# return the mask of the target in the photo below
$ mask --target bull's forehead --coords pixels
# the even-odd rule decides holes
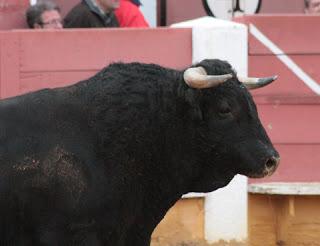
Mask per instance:
[[[209,102],[209,104],[213,103],[213,104],[217,102],[217,100],[226,100],[230,105],[231,106],[238,108],[240,108],[251,114],[256,112],[256,109],[255,104],[251,95],[247,88],[240,82],[236,79],[232,79],[215,88],[214,88],[207,90],[203,93],[205,100],[205,101]]]
[[[197,65],[204,67],[206,71],[209,75],[216,75],[223,74],[234,73],[234,71],[230,64],[227,62],[217,59],[207,59],[202,61]]]
[[[226,82],[214,88],[210,88],[209,90],[205,90],[205,96],[210,97],[214,97],[221,98],[225,97],[226,98],[233,98],[237,100],[241,99],[242,100],[250,100],[252,99],[250,94],[245,86],[240,82],[236,79],[231,79]]]

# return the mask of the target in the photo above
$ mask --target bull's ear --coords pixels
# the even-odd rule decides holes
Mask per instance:
[[[198,91],[191,89],[187,89],[185,95],[185,99],[187,103],[189,108],[188,112],[190,112],[190,116],[192,120],[202,121],[203,119],[203,113],[201,109],[200,102],[199,98],[200,98],[199,92],[200,94],[201,92],[199,89]]]

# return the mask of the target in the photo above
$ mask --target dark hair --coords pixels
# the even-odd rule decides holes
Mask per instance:
[[[141,0],[131,0],[131,2],[135,4],[135,5],[139,7],[141,5],[142,5],[140,1]]]
[[[58,5],[48,0],[40,0],[42,1],[38,1],[36,4],[29,7],[26,12],[26,17],[27,23],[30,28],[34,28],[34,24],[41,24],[42,22],[41,16],[43,12],[48,11],[55,10],[59,12],[60,14],[60,9]]]
[[[310,0],[304,0],[305,6],[307,9],[309,6]]]

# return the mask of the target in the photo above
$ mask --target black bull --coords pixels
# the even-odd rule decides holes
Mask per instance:
[[[183,72],[164,68],[159,66],[135,63],[127,64],[112,64],[91,78],[68,87],[43,90],[0,101],[0,245],[43,246],[71,245],[144,246],[149,245],[151,233],[170,207],[186,192],[209,192],[227,185],[236,174],[243,174],[252,177],[261,177],[272,173],[280,160],[259,120],[254,102],[244,83],[240,82],[230,65],[218,60],[204,60],[196,66],[203,72],[198,80],[205,78],[207,73],[212,75],[229,74],[216,82],[210,82],[210,88],[195,79],[188,82]],[[197,88],[191,88],[194,81]]]

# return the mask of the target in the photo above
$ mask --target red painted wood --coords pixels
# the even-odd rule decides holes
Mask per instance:
[[[261,121],[277,150],[279,151],[281,159],[280,165],[275,174],[270,177],[262,179],[250,179],[249,183],[276,182],[315,182],[320,180],[320,131],[318,130],[320,125],[320,106],[316,104],[303,105],[299,104],[293,105],[288,104],[280,105],[265,104],[263,105],[258,105],[258,110]]]
[[[171,25],[171,24],[192,19],[201,17],[207,15],[203,6],[203,1],[199,0],[166,0],[167,7],[166,10],[166,17],[167,25]],[[304,13],[304,5],[303,0],[262,0],[259,16],[261,12],[261,14],[290,13],[300,14]],[[159,8],[159,4],[157,7]]]
[[[162,29],[110,29],[102,30],[100,29],[66,30],[58,32],[53,31],[43,32],[20,32],[21,42],[21,72],[41,71],[88,70],[96,70],[100,69],[111,62],[122,61],[126,62],[137,61],[160,64],[165,66],[181,68],[190,65],[191,57],[191,29],[183,29],[179,30],[175,29],[164,28]],[[46,59],[43,59],[45,53]]]
[[[320,131],[318,130],[320,125],[320,97],[316,94],[285,65],[278,59],[285,54],[290,58],[307,74],[316,81],[320,81],[320,71],[318,67],[320,59],[320,34],[314,31],[314,27],[320,23],[320,16],[290,16],[252,16],[239,18],[236,20],[248,24],[253,23],[259,30],[281,49],[285,52],[278,54],[272,54],[262,43],[249,34],[249,74],[256,76],[268,76],[275,73],[279,75],[279,79],[272,85],[260,90],[253,91],[254,98],[258,105],[259,114],[263,124],[272,141],[279,152],[281,157],[281,162],[279,167],[275,174],[270,177],[262,179],[250,179],[249,183],[274,182],[319,182],[320,178]]]
[[[0,71],[1,75],[1,98],[8,97],[46,87],[52,87],[61,86],[74,83],[89,77],[105,66],[112,62],[120,61],[127,62],[137,61],[149,63],[154,63],[173,68],[183,68],[191,64],[192,56],[191,29],[175,29],[164,28],[160,29],[101,29],[49,31],[24,30],[12,32],[5,32],[1,33],[1,45],[0,49],[5,51],[0,53],[2,64]]]
[[[303,0],[262,0],[261,8],[260,13],[270,13],[274,14],[278,13],[295,13],[295,14],[304,12],[304,4]]]
[[[27,27],[25,19],[25,12],[29,5],[29,0],[0,0],[0,30],[7,30],[21,28],[25,28]]]
[[[169,25],[180,22],[192,19],[198,18],[203,16],[207,16],[207,14],[203,6],[202,1],[196,0],[166,0],[166,21],[167,25]]]
[[[301,104],[293,105],[272,105],[258,105],[258,110],[260,118],[265,128],[273,143],[278,144],[320,144],[320,133],[319,129],[320,123],[320,105],[299,105]],[[319,170],[320,172],[320,165]]]
[[[251,91],[257,97],[265,97],[264,100],[270,102],[283,102],[292,103],[297,102],[302,103],[301,98],[309,97],[308,101],[310,104],[310,97],[313,97],[313,102],[319,104],[320,102],[320,98],[282,62],[280,61],[278,56],[270,55],[266,56],[250,55],[249,58],[249,75],[258,77],[269,76],[276,74],[280,77],[271,85],[259,90]],[[290,58],[310,76],[316,81],[320,81],[320,72],[319,68],[320,54],[315,55],[291,55]]]
[[[19,93],[19,68],[20,70],[19,63],[19,42],[15,33],[11,32],[0,32],[1,48],[0,47],[1,52],[0,57],[1,55],[0,62],[0,97],[3,98],[3,97],[15,95]]]
[[[99,70],[88,70],[84,71],[62,71],[36,72],[20,73],[20,81],[19,94],[29,92],[39,88],[51,88],[60,87],[73,84],[82,80],[90,77],[95,74]]]
[[[320,15],[283,15],[279,16],[269,15],[258,15],[256,16],[249,16],[237,19],[239,21],[252,24],[258,28],[261,32],[287,54],[320,54],[320,48],[319,43],[320,41],[320,33],[315,31],[315,27],[319,25],[320,21]],[[262,44],[251,35],[249,37],[249,55],[264,54],[270,54],[270,51],[265,48]]]

